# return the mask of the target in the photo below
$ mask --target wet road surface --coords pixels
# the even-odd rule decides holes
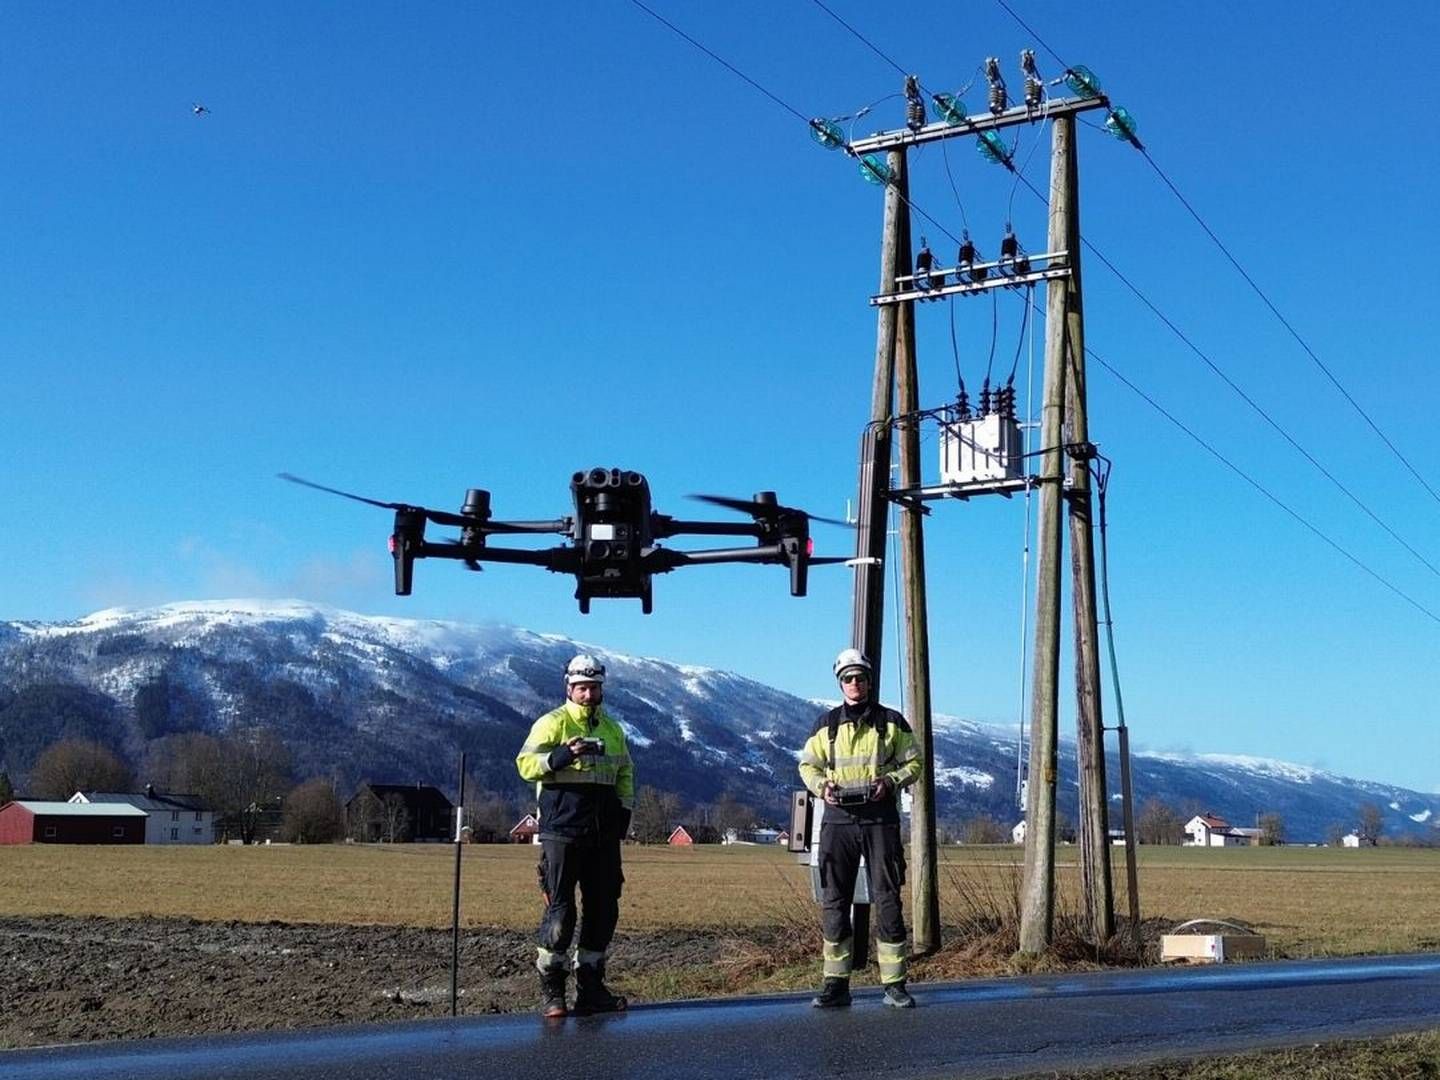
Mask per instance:
[[[652,1080],[691,1078],[996,1077],[1298,1044],[1440,1027],[1440,954],[1080,974],[913,986],[919,1008],[902,1012],[882,1006],[876,990],[859,991],[852,1009],[821,1012],[808,1007],[808,994],[636,1006],[627,1014],[548,1022],[532,1015],[506,1015],[275,1033],[142,1041],[0,1052],[0,1078],[7,1080],[366,1080],[503,1077],[509,1080],[622,1077]]]

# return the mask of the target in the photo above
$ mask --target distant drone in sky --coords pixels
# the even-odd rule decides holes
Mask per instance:
[[[209,108],[201,103],[197,102],[192,105],[192,113],[196,116],[202,116],[210,113]]]
[[[684,566],[711,563],[753,563],[787,565],[792,596],[806,595],[809,566],[849,562],[849,557],[814,557],[809,531],[812,519],[851,528],[848,522],[811,516],[803,511],[779,504],[773,491],[758,492],[751,501],[707,494],[690,497],[749,515],[751,522],[685,521],[652,511],[648,480],[636,471],[598,468],[574,472],[570,482],[574,514],[548,521],[493,521],[488,490],[468,489],[460,513],[371,499],[280,472],[281,479],[396,512],[389,547],[394,560],[396,595],[411,594],[415,558],[457,559],[476,572],[484,561],[537,565],[554,572],[574,574],[579,611],[589,613],[591,598],[639,598],[645,615],[652,612],[651,576]],[[754,536],[758,544],[752,547],[691,550],[664,549],[656,541],[681,534]],[[494,548],[486,543],[491,534],[549,534],[567,535],[569,542],[547,549]],[[460,536],[438,543],[425,540],[426,521],[460,529]]]

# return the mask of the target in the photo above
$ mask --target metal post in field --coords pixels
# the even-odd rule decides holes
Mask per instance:
[[[452,916],[452,952],[450,978],[450,1009],[452,1017],[458,1014],[459,925],[465,791],[466,775],[466,754],[462,750],[459,764],[458,801],[455,823],[455,863]]]

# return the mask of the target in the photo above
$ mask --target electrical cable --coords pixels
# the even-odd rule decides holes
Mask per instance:
[[[812,0],[818,7],[894,68],[904,77],[910,74],[873,43],[820,0]]]
[[[1433,574],[1440,578],[1440,569],[1408,542],[1283,427],[1200,348],[1087,238],[1081,236],[1082,244],[1125,285],[1127,289],[1169,329],[1224,383],[1338,490]],[[1026,179],[1026,187],[1044,202],[1044,196]]]
[[[1329,546],[1383,586],[1434,621],[1440,624],[1440,616],[1409,595],[1368,566],[1280,499],[1171,414],[1087,347],[1087,353],[1226,466]],[[663,24],[777,104],[809,126],[810,120],[670,22],[657,14],[639,0],[630,0],[633,4]],[[1081,238],[1084,245],[1112,271],[1148,307],[1218,374],[1222,374],[1217,366],[1200,350],[1134,286],[1088,240]],[[1321,470],[1375,520],[1433,572],[1440,573],[1361,502],[1326,471]],[[945,227],[916,205],[907,196],[900,194],[902,201],[958,244],[960,240]],[[1224,377],[1227,382],[1290,441],[1300,450],[1300,446],[1228,379]],[[1064,63],[1044,41],[1030,31],[1037,41],[1062,64]],[[1030,29],[1002,0],[997,0],[1025,29]],[[1043,197],[1028,180],[1021,178],[1027,188],[1044,201]],[[1312,456],[1302,450],[1306,457],[1319,467]],[[893,61],[886,58],[893,66]]]
[[[1030,308],[1033,301],[1033,284],[1027,283],[1025,287],[1026,291],[1026,301],[1022,316],[1022,325],[1014,359],[1007,383],[1012,383],[1018,370],[1018,363],[1025,344],[1027,328],[1030,324]],[[1032,338],[1032,351],[1033,349],[1033,336]]]
[[[961,199],[948,156],[948,140],[941,140],[940,145],[946,172],[962,218],[962,224],[967,233],[969,228],[968,221],[963,202]]]
[[[1245,269],[1155,161],[1148,150],[1142,150],[1142,155],[1163,182],[1275,317],[1335,388],[1381,440],[1394,456],[1425,489],[1435,501],[1440,502],[1440,493],[1417,470],[1316,353],[1255,280]]]
[[[955,298],[952,294],[948,299],[951,343],[957,381],[958,395],[965,395],[965,387],[961,367],[955,323],[954,304]]]
[[[1440,492],[1425,479],[1335,375],[1232,253],[1146,149],[1140,147],[1142,155],[1161,180],[1250,287],[1306,354],[1394,456],[1435,501],[1440,502]],[[1003,0],[995,1],[1064,68],[1070,70],[1069,65]]]
[[[998,338],[998,289],[990,289],[992,301],[992,334],[984,382],[985,387],[989,387],[991,381],[994,357]]]
[[[727,69],[774,102],[789,112],[808,126],[812,121],[767,89],[745,74],[681,29],[638,0],[631,0],[632,3]]]
[[[1097,354],[1087,347],[1085,351],[1088,355],[1229,469],[1322,541],[1374,580],[1439,625],[1440,615],[1424,605],[1374,570],[1252,477]]]
[[[701,51],[805,124],[809,128],[814,128],[811,118],[806,117],[792,106],[741,71],[690,35],[654,11],[639,0],[631,0],[631,3],[657,20],[693,46]],[[920,216],[958,245],[962,241],[944,225],[911,200],[908,195],[896,192],[907,207]],[[844,148],[850,157],[859,157],[847,144]]]

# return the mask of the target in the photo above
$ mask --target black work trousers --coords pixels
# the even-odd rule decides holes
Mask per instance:
[[[563,954],[569,950],[577,921],[575,893],[578,883],[583,905],[577,946],[582,952],[604,953],[610,942],[618,920],[620,896],[623,880],[619,837],[606,838],[591,835],[569,841],[543,840],[540,873],[547,904],[538,932],[538,945],[546,951]]]
[[[819,868],[822,908],[822,932],[825,940],[838,943],[852,937],[851,907],[862,854],[867,865],[876,939],[888,943],[905,943],[906,935],[902,912],[901,889],[905,881],[905,853],[898,823],[863,824],[825,820],[821,824],[819,844]]]

